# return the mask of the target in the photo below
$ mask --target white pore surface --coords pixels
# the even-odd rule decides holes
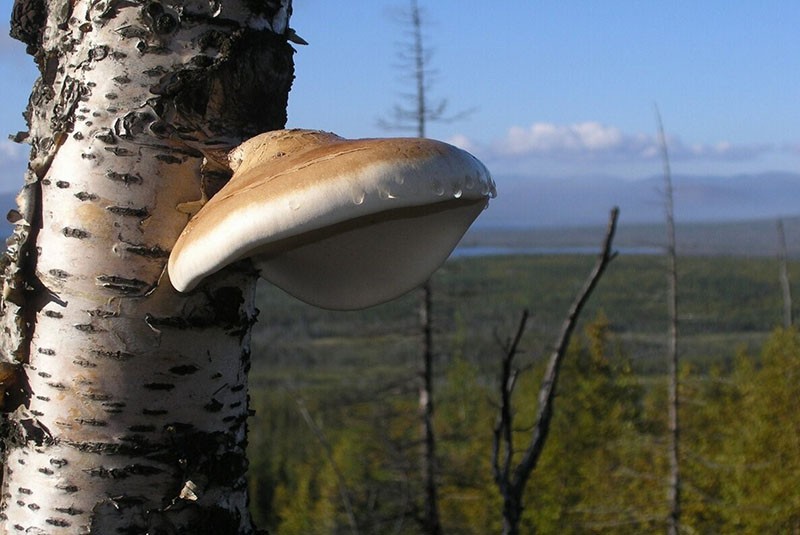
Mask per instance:
[[[448,257],[469,226],[484,208],[485,203],[479,202],[468,205],[460,205],[422,216],[394,219],[347,231],[293,249],[273,257],[255,257],[256,266],[260,269],[262,277],[301,300],[319,307],[340,310],[361,309],[391,300],[424,283],[430,276]]]

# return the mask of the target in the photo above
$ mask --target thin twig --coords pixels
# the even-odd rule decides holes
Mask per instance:
[[[514,471],[513,486],[523,488],[537,462],[549,432],[549,426],[552,415],[552,407],[560,366],[566,353],[571,337],[580,314],[609,263],[616,257],[617,253],[612,251],[613,238],[616,231],[619,209],[616,207],[612,209],[602,249],[592,271],[568,312],[567,317],[563,323],[556,347],[549,360],[539,393],[537,413],[530,443],[520,463]]]
[[[492,455],[492,459],[495,481],[499,484],[507,480],[510,473],[510,465],[513,455],[513,414],[511,410],[511,397],[516,382],[517,372],[512,370],[513,360],[516,354],[529,317],[529,312],[527,309],[523,311],[519,325],[513,340],[508,343],[506,349],[506,354],[503,359],[500,383],[501,398],[500,413],[494,431],[494,437]],[[500,466],[500,445],[502,441],[505,450],[502,470]]]
[[[511,406],[511,396],[516,378],[516,372],[512,372],[512,363],[528,318],[528,311],[524,312],[514,339],[510,344],[502,363],[501,384],[501,404],[499,417],[494,429],[492,461],[495,480],[503,497],[504,534],[513,535],[519,532],[518,526],[522,509],[522,497],[525,486],[538,461],[548,435],[553,411],[553,404],[559,371],[577,321],[581,312],[608,265],[617,255],[612,250],[613,238],[616,230],[619,209],[615,207],[611,211],[603,245],[593,269],[569,310],[561,329],[557,343],[548,363],[539,393],[537,412],[531,433],[531,440],[519,463],[511,474],[511,462],[513,455],[513,412]],[[502,468],[499,460],[502,441],[505,450]]]

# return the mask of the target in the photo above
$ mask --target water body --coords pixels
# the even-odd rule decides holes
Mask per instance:
[[[531,256],[540,255],[596,255],[600,253],[598,246],[556,246],[524,247],[490,246],[458,246],[449,257],[455,259],[488,256],[527,255]],[[620,254],[631,255],[662,255],[666,252],[662,247],[648,246],[635,246],[633,247],[618,247],[613,249]]]

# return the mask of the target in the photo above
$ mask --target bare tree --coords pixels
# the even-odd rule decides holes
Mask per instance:
[[[429,97],[434,72],[431,68],[432,51],[424,42],[424,15],[416,0],[410,0],[409,9],[402,12],[401,21],[410,37],[408,42],[403,43],[399,56],[400,61],[399,68],[404,75],[409,73],[413,86],[413,91],[407,94],[403,103],[394,106],[389,118],[379,119],[378,125],[386,129],[415,131],[417,137],[425,137],[428,124],[432,122],[448,122],[462,117],[469,112],[464,112],[451,116],[447,116],[447,101],[442,99],[432,103]],[[422,301],[420,311],[423,340],[423,360],[420,375],[419,403],[422,422],[422,440],[421,469],[425,496],[422,523],[426,534],[441,534],[441,528],[438,511],[436,436],[434,426],[434,381],[433,364],[434,358],[432,290],[429,280],[422,287]]]
[[[518,535],[523,506],[523,495],[528,479],[536,467],[548,436],[554,408],[554,402],[560,367],[569,345],[571,337],[580,314],[606,268],[617,254],[611,250],[619,212],[618,208],[614,208],[611,213],[602,248],[593,269],[570,308],[564,321],[554,350],[550,357],[539,391],[537,410],[529,443],[518,463],[512,467],[515,450],[513,439],[514,419],[512,396],[518,372],[513,365],[528,318],[528,310],[524,311],[515,335],[506,345],[501,369],[500,388],[500,408],[494,431],[492,462],[495,481],[503,498],[503,535]]]
[[[793,309],[790,280],[788,266],[788,255],[783,221],[780,218],[777,223],[778,245],[779,274],[782,292],[783,302],[783,323],[785,328],[790,328],[793,324]]]
[[[254,534],[248,510],[246,436],[250,328],[254,320],[255,272],[246,261],[217,274],[196,291],[182,296],[172,289],[163,274],[169,251],[190,216],[184,208],[214,193],[230,174],[217,157],[249,136],[284,126],[293,70],[290,28],[291,0],[256,2],[245,0],[15,0],[11,34],[26,43],[40,71],[26,114],[29,130],[16,136],[32,148],[9,248],[3,260],[1,358],[18,365],[27,399],[7,416],[0,530],[4,533],[149,533]]]
[[[403,75],[409,77],[413,90],[403,94],[403,102],[394,106],[388,117],[378,119],[378,126],[388,130],[403,130],[415,132],[417,137],[426,137],[428,123],[452,122],[468,116],[473,110],[463,110],[453,114],[449,113],[447,99],[432,100],[430,96],[436,72],[431,66],[433,53],[431,48],[425,43],[424,26],[424,11],[420,9],[417,0],[410,0],[409,9],[401,12],[400,20],[410,39],[402,43],[398,55],[399,61],[398,68]]]
[[[667,239],[667,299],[669,324],[667,346],[668,374],[668,426],[669,438],[668,447],[669,465],[668,488],[668,514],[667,523],[669,535],[676,535],[680,532],[681,510],[681,480],[679,454],[679,402],[678,355],[678,281],[673,189],[667,143],[659,110],[656,105],[655,110],[663,167],[665,189],[664,193]]]

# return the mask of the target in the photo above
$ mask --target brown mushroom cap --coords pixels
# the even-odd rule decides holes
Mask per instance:
[[[302,300],[325,308],[340,309],[362,308],[393,299],[423,283],[445,261],[467,229],[495,194],[495,185],[485,167],[467,152],[442,142],[415,138],[346,140],[329,133],[300,130],[270,132],[249,140],[231,153],[232,179],[195,215],[177,241],[169,258],[169,278],[178,291],[189,291],[210,274],[239,259],[251,257],[264,278]]]

